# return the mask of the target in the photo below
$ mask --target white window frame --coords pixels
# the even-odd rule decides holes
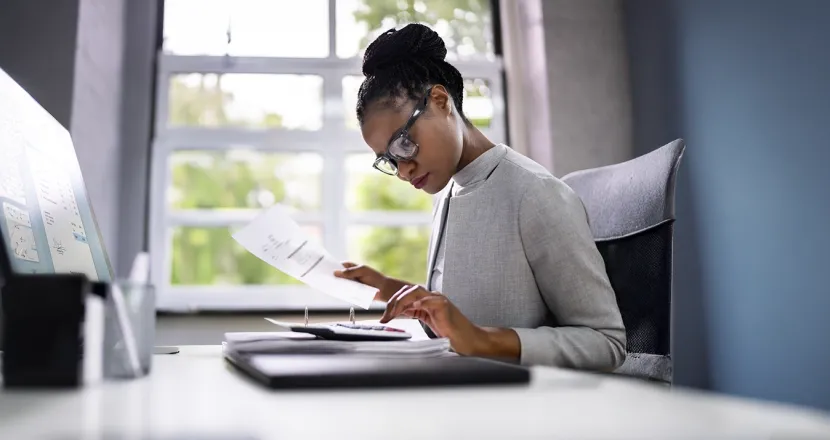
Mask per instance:
[[[309,58],[202,56],[176,55],[158,52],[155,133],[152,149],[149,230],[149,250],[152,256],[151,279],[156,288],[158,309],[170,311],[223,310],[301,310],[305,307],[311,309],[344,310],[351,305],[303,286],[252,286],[248,285],[220,286],[174,286],[170,284],[172,228],[178,226],[243,226],[256,215],[255,210],[224,211],[200,210],[177,211],[168,209],[166,195],[170,182],[168,159],[173,152],[190,149],[207,150],[212,149],[223,150],[238,145],[269,152],[314,152],[320,154],[323,160],[321,208],[319,212],[297,214],[296,221],[318,223],[323,229],[323,244],[335,256],[346,256],[346,228],[350,225],[430,225],[432,214],[419,212],[349,212],[345,205],[345,158],[348,153],[369,153],[359,133],[346,127],[346,116],[342,100],[342,81],[345,76],[362,76],[360,58],[341,59],[336,56],[336,27],[335,0],[329,0],[329,56],[325,58]],[[170,80],[173,75],[189,73],[237,74],[310,74],[323,78],[323,125],[321,130],[312,132],[284,130],[259,130],[228,128],[168,127],[168,93]],[[490,60],[453,62],[465,78],[480,78],[489,82],[494,113],[491,125],[483,131],[493,142],[505,142],[506,125],[501,58]]]

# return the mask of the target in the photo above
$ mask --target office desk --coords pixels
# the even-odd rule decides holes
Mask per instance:
[[[324,439],[357,438],[362,440],[404,438],[434,439],[607,438],[669,439],[686,438],[830,438],[830,414],[662,387],[621,379],[547,368],[535,368],[530,386],[512,387],[344,391],[269,391],[249,381],[224,362],[220,346],[185,346],[178,355],[155,355],[152,375],[139,380],[104,384],[75,391],[53,392],[42,391],[0,392],[0,439],[60,438],[135,439],[163,438],[196,439]]]

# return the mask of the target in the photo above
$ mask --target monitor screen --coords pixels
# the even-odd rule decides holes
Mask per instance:
[[[92,281],[108,282],[112,280],[112,272],[87,194],[80,167],[69,132],[4,71],[0,68],[0,211],[0,232],[2,236],[1,268],[14,274],[48,273],[83,273]]]

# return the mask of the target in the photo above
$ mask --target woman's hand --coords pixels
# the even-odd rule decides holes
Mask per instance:
[[[463,355],[486,355],[490,350],[490,333],[475,325],[464,316],[449,299],[437,292],[430,292],[419,286],[405,286],[392,296],[388,302],[386,310],[380,320],[381,323],[386,323],[399,316],[405,316],[418,319],[426,324],[437,336],[448,338],[454,351]]]
[[[338,277],[353,280],[369,286],[379,290],[374,299],[382,301],[388,302],[391,297],[407,283],[387,277],[369,266],[360,265],[350,262],[343,262],[344,269],[339,271],[335,271],[334,275]]]

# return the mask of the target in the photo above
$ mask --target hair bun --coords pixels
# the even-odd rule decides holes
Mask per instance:
[[[367,76],[375,75],[380,71],[415,61],[443,62],[447,53],[446,45],[437,32],[422,24],[412,23],[399,30],[391,29],[382,34],[370,44],[366,50],[363,61],[363,73]]]

